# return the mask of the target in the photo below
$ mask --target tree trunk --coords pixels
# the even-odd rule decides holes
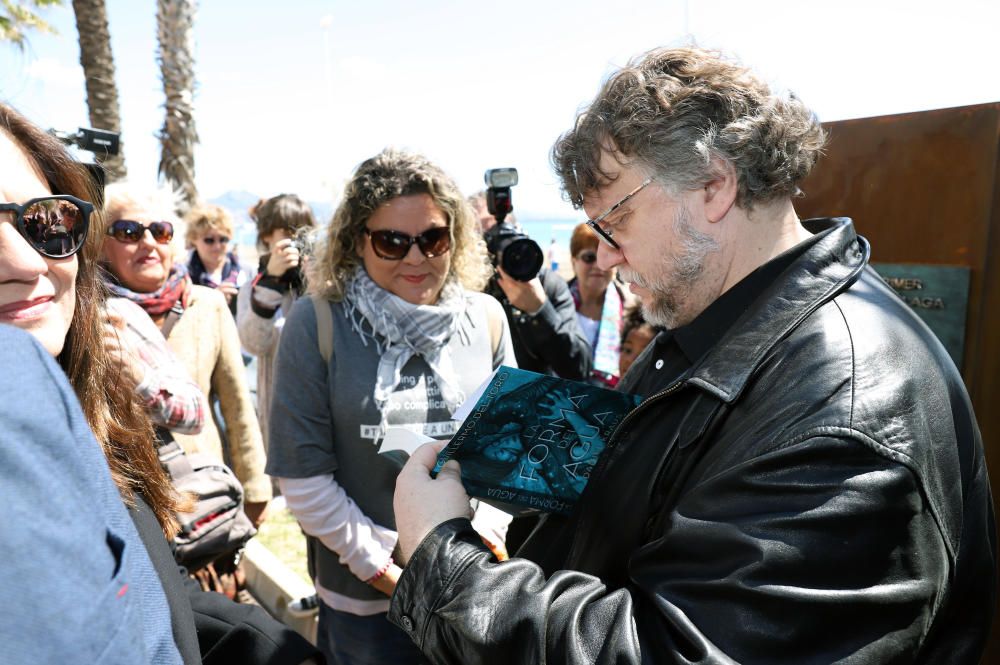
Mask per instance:
[[[198,141],[193,114],[193,96],[195,84],[193,49],[193,26],[196,9],[195,0],[158,0],[157,19],[158,57],[166,100],[164,125],[159,135],[161,150],[159,172],[180,194],[181,208],[177,213],[182,214],[197,202],[198,195],[195,180],[194,148]]]
[[[80,60],[85,76],[89,119],[92,127],[121,133],[118,94],[115,79],[115,68],[110,42],[105,0],[73,0],[73,6],[79,38]],[[95,154],[96,159],[104,168],[109,182],[124,179],[127,173],[125,164],[123,143],[119,143],[119,155],[107,155]]]

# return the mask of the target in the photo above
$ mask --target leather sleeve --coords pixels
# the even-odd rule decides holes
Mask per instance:
[[[516,352],[520,355],[525,351],[536,359],[540,359],[560,377],[572,380],[583,380],[588,377],[592,368],[592,350],[577,321],[575,305],[565,280],[557,274],[544,271],[539,274],[547,299],[541,310],[533,315],[517,314],[510,317]]]
[[[651,520],[648,538],[631,549],[624,565],[626,582],[613,588],[596,576],[561,570],[546,579],[541,569],[525,559],[494,563],[464,519],[445,522],[424,540],[404,571],[392,600],[389,619],[408,632],[433,663],[636,663],[917,662],[917,646],[948,588],[950,556],[916,479],[903,460],[890,459],[875,443],[826,436],[811,438],[723,468],[687,489]]]

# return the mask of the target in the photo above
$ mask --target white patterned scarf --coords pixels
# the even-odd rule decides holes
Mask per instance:
[[[354,330],[365,345],[371,340],[380,354],[373,397],[382,419],[381,425],[385,427],[387,414],[385,408],[392,393],[401,380],[402,369],[413,355],[420,355],[436,375],[442,396],[453,411],[464,399],[450,353],[447,346],[453,335],[458,334],[465,345],[471,343],[470,330],[472,322],[468,309],[469,303],[463,288],[454,280],[449,279],[444,286],[435,305],[416,305],[408,302],[377,285],[360,265],[346,285],[345,310]],[[370,329],[364,327],[362,322],[367,322]]]

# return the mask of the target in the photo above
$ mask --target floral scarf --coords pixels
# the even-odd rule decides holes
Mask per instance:
[[[169,311],[179,302],[186,308],[190,292],[190,281],[187,271],[183,265],[175,263],[172,268],[164,284],[154,292],[148,293],[139,293],[127,288],[104,266],[102,271],[102,275],[112,295],[125,298],[137,304],[151,316],[163,314]]]

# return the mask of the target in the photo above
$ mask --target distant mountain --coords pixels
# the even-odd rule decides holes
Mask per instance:
[[[238,212],[246,213],[249,208],[259,201],[261,197],[250,192],[239,190],[226,192],[215,198],[209,200],[208,202],[225,208],[235,215]]]
[[[244,190],[232,190],[224,193],[217,197],[208,200],[208,202],[225,208],[238,218],[249,220],[248,210],[262,198],[258,195]],[[321,226],[326,224],[332,216],[334,208],[333,203],[310,201],[308,203]]]

